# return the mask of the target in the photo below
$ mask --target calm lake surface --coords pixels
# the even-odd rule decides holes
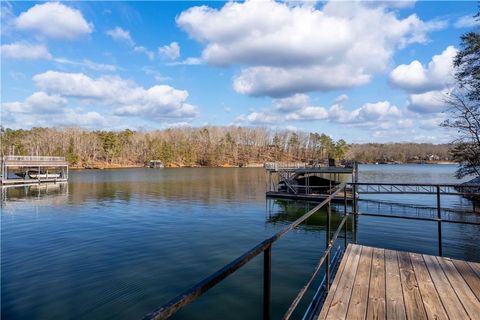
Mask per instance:
[[[266,177],[263,168],[188,168],[182,169],[136,169],[89,171],[72,171],[69,184],[4,189],[2,196],[1,229],[1,317],[5,319],[138,319],[183,291],[299,217],[315,204],[302,202],[265,200]],[[272,247],[272,318],[281,317],[298,291],[304,284],[325,248],[325,215],[323,210],[308,220],[306,224],[288,234]],[[262,315],[263,260],[262,255],[176,315],[174,319],[260,319]],[[435,222],[406,220],[362,216],[356,223],[358,243],[367,245],[432,254],[437,254],[437,230]],[[362,165],[359,182],[458,183],[453,176],[455,165]],[[361,211],[434,216],[435,196],[366,196],[359,206]],[[474,261],[480,261],[480,227],[471,225],[443,224],[444,255]],[[453,218],[480,222],[480,214],[456,213],[447,209],[472,209],[470,201],[452,196],[442,198],[442,206],[448,207],[442,214]],[[343,208],[333,212],[332,228],[340,220]],[[404,205],[412,203],[426,207],[420,210]]]

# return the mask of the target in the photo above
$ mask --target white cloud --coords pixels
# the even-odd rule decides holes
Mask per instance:
[[[17,102],[7,103],[1,104],[5,111],[15,113],[47,113],[49,114],[62,112],[67,103],[67,99],[64,98],[58,95],[49,95],[44,92],[35,92],[30,96],[23,102]]]
[[[480,26],[480,20],[477,16],[477,18],[472,17],[474,16],[466,15],[468,16],[463,16],[458,19],[455,23],[454,26],[457,28],[471,28]]]
[[[106,33],[109,36],[114,40],[116,41],[123,42],[131,46],[134,46],[134,42],[130,35],[131,34],[127,31],[118,26],[113,29],[108,30]]]
[[[160,82],[164,82],[172,79],[168,77],[163,75],[158,71],[150,67],[145,66],[142,69],[146,75],[152,76],[156,81]]]
[[[424,93],[418,94],[413,94],[409,96],[409,101],[408,110],[419,113],[434,113],[443,112],[447,108],[447,104],[445,100],[447,99],[449,91],[445,90],[441,91],[437,90],[438,91],[429,91]]]
[[[433,117],[435,118],[424,119],[419,121],[419,127],[422,129],[429,130],[438,128],[440,125],[445,119],[444,117]]]
[[[16,59],[27,59],[31,60],[40,59],[51,59],[52,56],[45,45],[39,45],[17,42],[14,43],[1,45],[1,53],[2,57]]]
[[[149,60],[153,60],[155,56],[154,52],[153,52],[142,46],[135,46],[134,48],[134,52],[140,53],[144,53],[149,59]]]
[[[354,124],[369,125],[376,121],[382,120],[386,120],[390,118],[398,118],[402,116],[402,114],[399,108],[387,101],[380,101],[382,102],[371,103],[367,103],[358,108],[351,111],[346,110],[341,104],[335,104],[330,107],[328,116],[331,121],[342,123],[349,123]]]
[[[359,108],[350,111],[338,103],[333,104],[330,108],[311,105],[309,96],[303,94],[297,94],[290,97],[279,99],[274,99],[270,108],[266,108],[260,111],[253,111],[248,114],[241,115],[236,119],[238,123],[267,124],[271,124],[286,121],[304,121],[327,120],[332,122],[364,126],[375,125],[380,121],[389,121],[393,119],[398,119],[402,117],[402,113],[398,108],[387,101],[383,101],[375,103],[367,103]]]
[[[341,95],[335,98],[334,103],[341,103],[349,99],[348,95],[344,94]]]
[[[21,14],[15,21],[15,24],[18,29],[25,30],[33,30],[42,36],[48,37],[50,38],[73,39],[83,35],[90,34],[93,30],[93,25],[85,20],[81,12],[78,10],[57,2],[49,2],[41,4],[37,4]]]
[[[55,58],[54,61],[61,64],[75,65],[76,66],[85,67],[92,70],[99,71],[106,71],[113,72],[117,70],[117,66],[109,64],[97,63],[91,61],[87,59],[85,59],[81,61],[76,61],[64,58]]]
[[[167,65],[173,66],[180,65],[201,65],[203,62],[201,58],[191,57],[189,57],[184,60],[180,61],[176,61],[168,63]]]
[[[295,95],[288,97],[280,99],[275,99],[273,102],[274,107],[277,112],[289,112],[298,110],[307,107],[310,103],[310,99],[308,95],[304,94],[295,94]]]
[[[180,47],[177,42],[173,42],[168,45],[163,46],[159,48],[158,49],[159,54],[164,58],[171,60],[175,60],[179,58],[180,56]]]
[[[147,56],[149,60],[153,60],[155,57],[155,53],[152,51],[143,46],[137,45],[131,36],[129,31],[125,30],[118,26],[117,26],[113,29],[111,29],[106,32],[106,34],[116,41],[125,43],[131,47],[132,47],[134,52],[137,53],[142,53],[146,55]]]
[[[66,107],[68,103],[67,99],[58,95],[50,95],[41,91],[33,93],[22,102],[14,102],[2,103],[2,116],[4,123],[8,123],[8,127],[13,128],[21,128],[39,126],[51,127],[52,126],[79,126],[91,128],[103,127],[107,125],[106,119],[97,112],[90,111],[86,112]]]
[[[390,80],[393,85],[402,89],[412,92],[423,92],[442,89],[453,83],[454,79],[453,74],[454,71],[453,60],[458,51],[453,46],[449,46],[440,55],[434,55],[428,65],[424,66],[417,60],[412,61],[410,64],[406,65],[405,64],[397,66],[390,74]]]
[[[73,97],[85,100],[91,100],[101,103],[111,105],[114,109],[114,114],[124,116],[138,116],[150,120],[169,118],[192,118],[198,115],[198,108],[186,102],[188,96],[188,92],[184,90],[178,90],[172,87],[165,85],[157,85],[147,89],[135,85],[133,82],[125,80],[119,77],[106,76],[95,79],[89,77],[82,73],[65,73],[53,71],[48,71],[41,74],[35,75],[33,79],[36,85],[43,90],[49,93],[56,94],[67,97]]]
[[[281,116],[273,114],[271,114],[268,112],[258,112],[254,111],[246,115],[241,115],[237,117],[236,122],[241,123],[245,123],[247,122],[253,124],[271,124],[279,122],[283,120]]]
[[[454,73],[453,60],[458,51],[453,46],[449,46],[440,55],[434,55],[426,67],[416,60],[407,65],[401,65],[396,67],[390,74],[390,81],[395,86],[405,90],[410,93],[408,100],[408,110],[418,113],[437,113],[445,111],[447,105],[445,101],[454,84]]]
[[[201,58],[211,65],[219,66],[240,65],[245,67],[234,79],[234,90],[247,95],[280,97],[309,91],[345,88],[368,83],[374,74],[386,71],[395,49],[413,43],[426,42],[426,32],[444,26],[437,23],[422,22],[415,14],[404,18],[398,18],[396,13],[383,6],[371,6],[361,3],[328,2],[319,10],[313,6],[294,3],[279,3],[271,1],[248,1],[241,3],[229,2],[220,9],[215,9],[205,6],[193,7],[181,13],[177,18],[177,24],[189,34],[189,36],[205,45]]]

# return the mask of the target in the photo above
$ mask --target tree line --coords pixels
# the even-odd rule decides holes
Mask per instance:
[[[1,149],[3,155],[28,155],[65,156],[69,163],[75,166],[87,168],[91,167],[116,165],[121,166],[145,165],[151,160],[160,160],[168,166],[242,166],[250,164],[259,164],[270,161],[279,161],[292,162],[328,159],[329,158],[354,160],[365,163],[378,162],[429,160],[449,160],[448,145],[418,144],[409,143],[397,144],[356,144],[350,145],[342,139],[336,141],[326,134],[274,130],[258,127],[183,127],[144,132],[128,130],[118,131],[90,131],[78,128],[33,128],[29,130],[2,129],[0,133],[2,142]]]

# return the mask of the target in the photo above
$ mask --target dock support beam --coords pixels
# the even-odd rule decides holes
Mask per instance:
[[[443,252],[442,247],[442,231],[441,216],[441,212],[440,193],[440,187],[438,186],[436,187],[437,199],[437,214],[438,224],[437,228],[438,232],[438,250],[439,256],[442,256]]]
[[[271,318],[270,306],[271,296],[271,244],[264,252],[264,273],[263,296],[263,319],[268,320]]]
[[[345,220],[344,233],[344,245],[346,251],[347,245],[347,234],[348,224],[348,220],[349,219]],[[347,197],[346,193],[347,191],[345,186],[344,191],[344,215],[347,216]]]
[[[326,248],[328,248],[331,242],[330,236],[330,232],[331,212],[331,202],[329,199],[327,212],[326,233]],[[330,289],[330,251],[327,255],[326,260],[326,291],[328,292]]]

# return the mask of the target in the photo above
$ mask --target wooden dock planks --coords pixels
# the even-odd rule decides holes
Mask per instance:
[[[339,270],[325,301],[318,319],[477,319],[480,314],[480,264],[476,263],[439,257],[350,244],[341,262]]]
[[[398,260],[398,256],[397,251],[389,250],[385,250],[386,281],[386,311],[387,319],[406,319],[404,301],[401,281]]]

